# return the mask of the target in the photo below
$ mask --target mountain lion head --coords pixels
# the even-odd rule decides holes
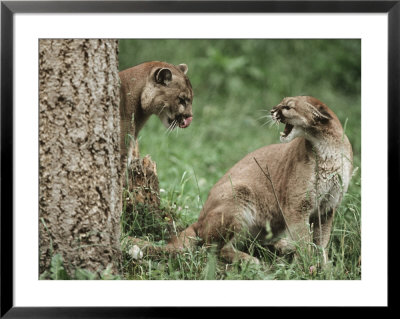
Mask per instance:
[[[335,129],[333,126],[337,125],[338,121],[332,121],[333,119],[337,119],[335,114],[323,103],[314,97],[306,96],[298,96],[296,97],[286,97],[276,106],[271,111],[272,119],[285,125],[284,131],[279,134],[281,134],[280,138],[281,142],[289,142],[297,137],[318,137],[318,133],[324,132],[326,134],[328,130]]]
[[[193,116],[192,112],[193,92],[191,84],[186,74],[188,70],[187,64],[174,65],[165,62],[155,61],[143,63],[119,72],[120,82],[120,136],[121,158],[123,162],[128,154],[128,164],[131,158],[134,145],[140,131],[151,115],[155,114],[159,117],[166,128],[170,131],[177,127],[186,128],[191,124]]]
[[[162,67],[158,65],[152,69],[144,89],[141,95],[141,104],[144,111],[157,115],[166,128],[171,130],[177,127],[184,128],[188,127],[192,121],[193,116],[192,111],[193,91],[190,81],[186,75],[188,68],[186,64],[173,65],[164,63]]]

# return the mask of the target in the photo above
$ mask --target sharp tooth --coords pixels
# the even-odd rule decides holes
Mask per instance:
[[[280,132],[280,136],[285,136],[285,133],[284,132]]]

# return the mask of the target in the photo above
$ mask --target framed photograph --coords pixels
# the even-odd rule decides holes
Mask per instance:
[[[1,317],[25,317],[173,317],[186,316],[187,307],[217,307],[218,312],[230,307],[358,307],[389,307],[388,228],[398,178],[399,148],[399,53],[400,3],[394,1],[1,1]]]

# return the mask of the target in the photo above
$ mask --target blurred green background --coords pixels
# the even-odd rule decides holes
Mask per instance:
[[[265,40],[261,39],[249,40],[191,40],[120,40],[119,66],[122,70],[146,61],[157,60],[175,64],[186,63],[189,68],[188,74],[194,90],[193,110],[194,114],[193,121],[189,128],[176,130],[169,134],[156,116],[152,116],[139,135],[141,156],[148,154],[156,161],[163,203],[177,210],[183,224],[188,224],[195,221],[210,189],[229,168],[249,152],[271,143],[279,143],[279,133],[283,128],[266,124],[268,111],[286,96],[311,95],[325,103],[337,114],[343,125],[347,120],[346,133],[352,143],[354,154],[354,167],[360,167],[361,140],[361,41],[356,39],[300,40]],[[352,180],[349,192],[360,196],[360,171]]]

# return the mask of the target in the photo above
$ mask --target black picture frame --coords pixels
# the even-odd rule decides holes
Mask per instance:
[[[13,113],[13,21],[15,13],[124,13],[129,12],[144,13],[148,12],[169,13],[212,13],[237,12],[254,13],[258,12],[281,13],[388,13],[388,181],[388,210],[389,226],[391,218],[389,212],[399,211],[394,200],[398,197],[396,185],[399,181],[399,162],[400,126],[398,125],[400,104],[400,1],[363,1],[358,1],[1,1],[1,280],[1,318],[126,318],[163,317],[174,318],[184,316],[185,308],[173,308],[89,307],[82,308],[72,307],[53,308],[41,307],[27,308],[14,306],[13,293]],[[227,309],[202,309],[211,314],[228,316]],[[299,310],[298,315],[307,309]]]

